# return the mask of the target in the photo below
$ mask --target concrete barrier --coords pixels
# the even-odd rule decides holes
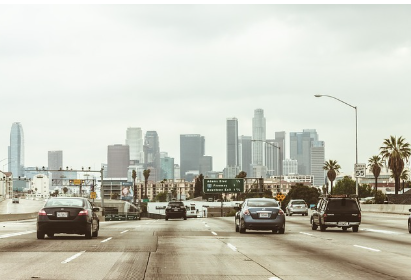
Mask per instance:
[[[411,209],[411,205],[395,204],[361,204],[361,208],[363,212],[378,212],[383,213],[402,214],[410,214],[409,209]]]
[[[0,222],[7,221],[11,221],[24,220],[37,218],[38,211],[33,213],[28,213],[10,214],[0,214]]]

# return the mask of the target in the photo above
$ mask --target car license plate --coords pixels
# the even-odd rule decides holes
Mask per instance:
[[[178,211],[177,207],[176,209],[175,207],[174,211]]]
[[[347,222],[338,222],[338,226],[347,226],[350,224]]]
[[[57,217],[60,217],[58,218],[63,217],[65,218],[68,217],[68,212],[57,212]]]
[[[259,216],[261,218],[268,218],[268,213],[260,213]]]

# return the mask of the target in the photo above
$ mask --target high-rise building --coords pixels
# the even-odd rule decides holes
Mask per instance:
[[[107,163],[107,178],[127,178],[128,169],[130,162],[130,158],[129,145],[116,144],[108,146]]]
[[[48,169],[51,170],[60,170],[60,168],[63,168],[63,151],[59,150],[57,151],[48,151]],[[51,173],[52,179],[59,179],[60,177],[60,172],[54,172],[52,171]]]
[[[313,185],[316,186],[321,186],[325,185],[325,171],[323,168],[325,160],[325,145],[324,141],[314,141],[312,142],[311,153],[311,175],[313,175]]]
[[[200,168],[200,159],[205,153],[205,138],[198,134],[181,134],[180,137],[180,171],[181,179],[185,179],[187,171],[195,171],[195,170],[199,172]]]
[[[144,156],[143,143],[142,132],[141,128],[133,127],[129,127],[128,129],[127,127],[126,138],[126,145],[128,145],[130,149],[130,160],[134,160],[139,162],[140,163],[144,163]]]
[[[240,171],[243,171],[247,173],[247,175],[251,177],[252,173],[251,174],[252,154],[252,137],[250,136],[243,136],[243,135],[239,137],[239,142],[238,140],[239,146],[239,166]]]
[[[282,175],[286,176],[290,175],[294,175],[298,174],[298,164],[297,160],[293,159],[286,159],[284,160],[283,161],[283,173]]]
[[[212,160],[212,156],[202,156],[201,158],[200,156],[199,173],[204,175],[205,174],[213,170]]]
[[[170,158],[166,153],[161,153],[160,163],[161,167],[161,180],[165,179],[169,180],[170,179],[174,180],[174,158]]]
[[[280,158],[281,148],[279,148],[279,143],[275,142],[275,140],[273,139],[268,139],[267,141],[266,139],[265,152],[266,152],[265,157],[265,165],[267,168],[267,172],[269,176],[282,175],[280,172],[280,165],[281,167]]]
[[[279,150],[279,158],[278,162],[279,168],[279,173],[282,174],[283,174],[283,167],[282,163],[285,158],[286,150],[285,151],[286,147],[285,139],[286,135],[285,131],[281,131],[279,132],[275,132],[275,138],[274,140],[277,144],[280,149]]]
[[[264,116],[264,112],[263,109],[255,109],[253,118],[252,123],[252,141],[253,139],[252,146],[252,156],[253,162],[252,160],[253,165],[260,166],[264,165],[264,143],[266,139],[266,120]]]
[[[227,136],[226,140],[227,148],[227,158],[226,165],[231,167],[235,167],[239,165],[238,156],[238,122],[237,118],[228,118],[226,124],[226,130]]]
[[[12,173],[13,178],[16,178],[20,176],[23,177],[25,176],[24,163],[25,156],[24,145],[24,135],[22,126],[20,122],[16,122],[12,124],[10,136],[10,145],[8,151],[8,160],[9,164],[8,167],[8,171]]]
[[[146,134],[144,144],[144,162],[146,169],[151,169],[150,176],[150,180],[156,182],[165,178],[161,178],[160,153],[159,137],[156,131],[147,131]]]

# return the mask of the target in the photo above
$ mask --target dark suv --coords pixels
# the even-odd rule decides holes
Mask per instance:
[[[184,203],[180,201],[172,201],[168,203],[168,204],[165,211],[165,220],[167,220],[170,218],[183,218],[185,221],[187,218],[186,213],[186,209]]]
[[[325,231],[327,227],[338,227],[345,231],[351,227],[353,232],[358,232],[359,226],[361,222],[361,211],[359,202],[357,197],[345,195],[324,195],[326,196],[321,196],[317,206],[312,207],[313,212],[312,212],[310,221],[312,225],[312,230],[316,230],[319,226],[321,231]]]

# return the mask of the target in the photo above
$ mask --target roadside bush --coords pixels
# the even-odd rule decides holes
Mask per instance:
[[[234,209],[230,209],[230,211],[226,213],[226,217],[230,217],[235,216],[236,212],[236,210]]]

